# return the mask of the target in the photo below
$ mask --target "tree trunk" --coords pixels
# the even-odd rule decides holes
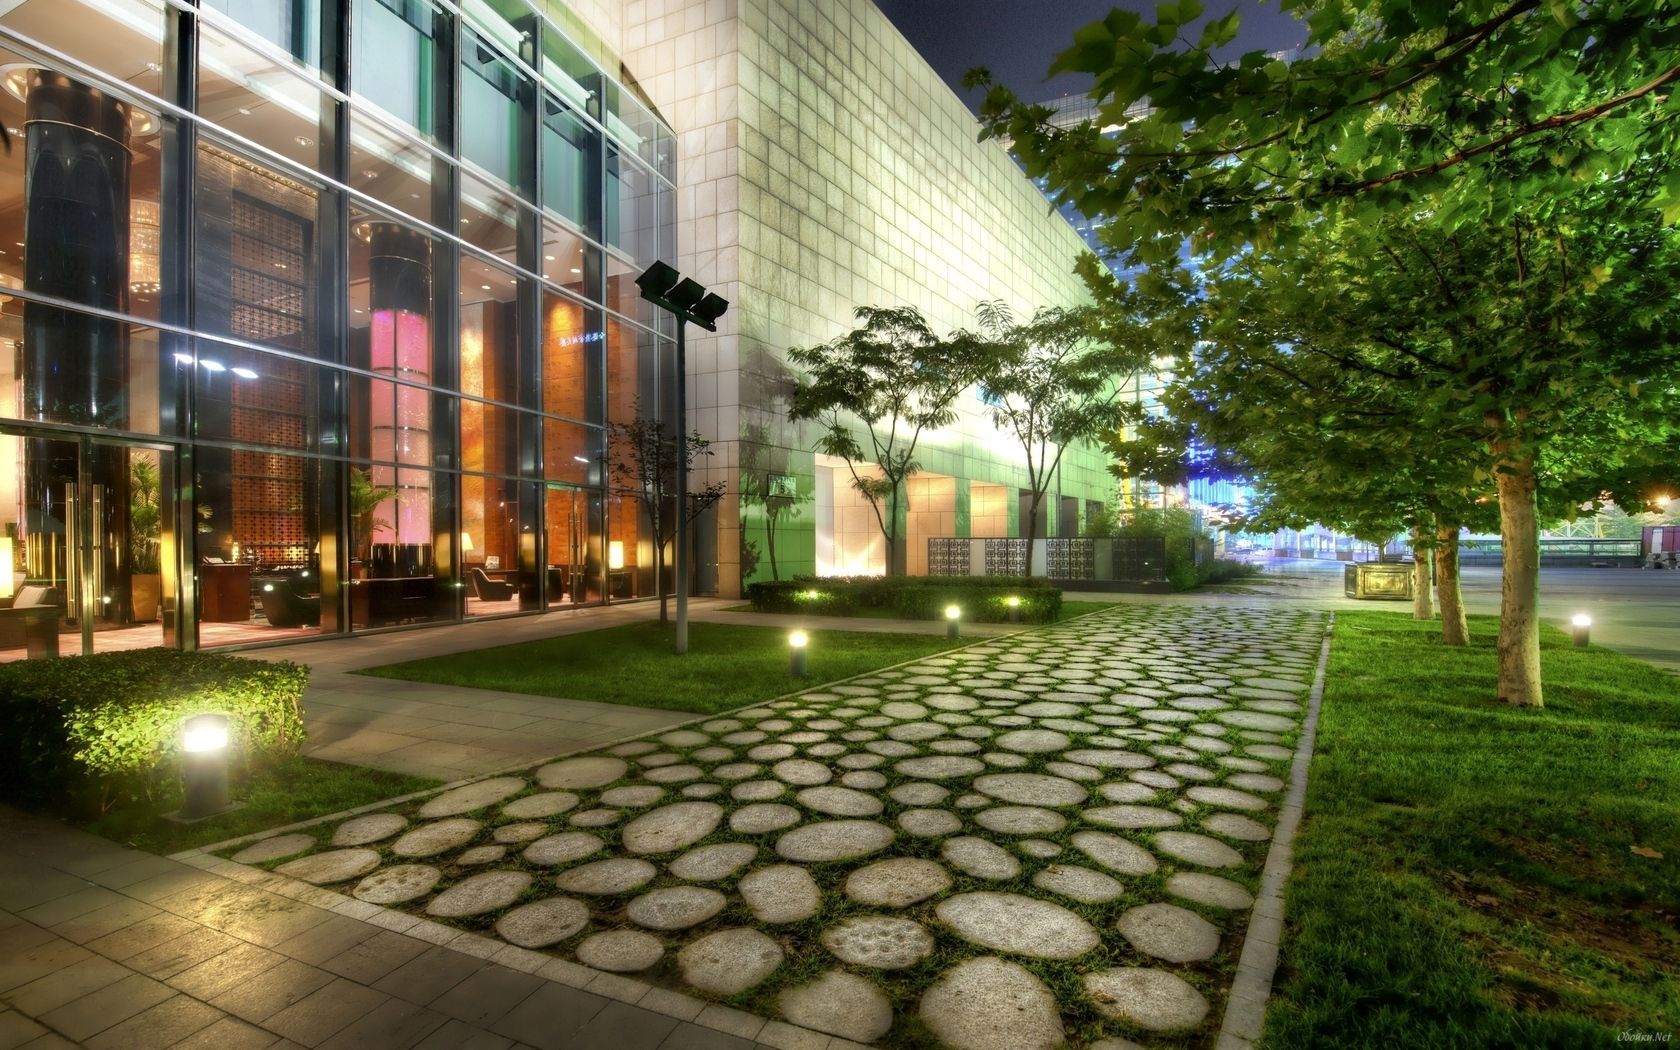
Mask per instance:
[[[907,575],[907,554],[899,520],[900,492],[902,481],[894,483],[888,497],[887,510],[883,531],[886,548],[885,554],[886,574],[889,578]]]
[[[774,517],[766,504],[765,513],[766,539],[767,554],[769,558],[773,581],[779,580],[779,573],[776,560],[774,540],[775,530]]]
[[[654,554],[656,577],[656,587],[660,601],[660,621],[661,627],[669,623],[668,610],[668,596],[664,571],[664,544],[659,537],[655,537]]]
[[[1456,526],[1442,525],[1436,530],[1437,544],[1434,554],[1438,603],[1442,620],[1442,643],[1448,646],[1467,646],[1469,642],[1466,616],[1462,600],[1459,569],[1459,530]]]
[[[1504,702],[1519,706],[1542,707],[1543,703],[1538,627],[1539,558],[1536,481],[1532,453],[1515,453],[1508,442],[1494,448],[1496,464],[1495,476],[1500,510],[1503,557],[1501,619],[1498,641],[1498,697]]]
[[[1029,507],[1028,519],[1023,525],[1021,530],[1026,543],[1026,549],[1023,565],[1022,575],[1023,579],[1032,577],[1032,566],[1033,546],[1037,536],[1037,518],[1043,495],[1039,490],[1033,489],[1033,498]]]
[[[1424,533],[1421,528],[1413,528],[1411,535],[1411,542],[1413,565],[1413,619],[1418,620],[1428,620],[1432,618],[1431,587],[1429,561],[1429,552],[1423,543]]]

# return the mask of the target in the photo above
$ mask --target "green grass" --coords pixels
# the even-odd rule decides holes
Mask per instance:
[[[1054,622],[1060,622],[1079,616],[1109,608],[1114,604],[1110,602],[1064,601],[1059,614]],[[892,620],[900,618],[895,610],[888,607],[861,607],[851,614],[853,618]],[[754,607],[748,603],[720,610],[727,612],[755,612]],[[791,615],[789,614],[765,614],[769,615]]]
[[[241,808],[199,823],[184,825],[165,820],[162,815],[177,810],[182,803],[178,793],[150,802],[136,801],[79,822],[85,830],[148,852],[167,854],[193,848],[315,817],[330,814],[436,786],[440,781],[355,766],[298,757],[254,773],[232,785],[231,793]]]
[[[1288,893],[1289,927],[1263,1045],[1269,1049],[1307,1047],[1601,1047],[1616,1044],[1618,1033],[1680,1033],[1680,679],[1605,649],[1572,649],[1561,632],[1545,628],[1543,655],[1547,707],[1536,712],[1495,703],[1494,620],[1472,616],[1473,648],[1455,651],[1439,645],[1439,626],[1390,612],[1338,614],[1303,827]]]
[[[810,630],[807,677],[798,680],[790,675],[786,629],[691,622],[689,653],[679,657],[672,652],[673,627],[639,623],[525,643],[372,668],[360,673],[384,677],[710,714],[971,643],[974,639],[951,642],[939,636]]]

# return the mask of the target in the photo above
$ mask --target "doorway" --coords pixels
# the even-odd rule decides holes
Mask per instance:
[[[0,525],[0,661],[86,654],[164,645],[172,641],[176,590],[173,572],[173,530],[167,527],[174,509],[167,480],[175,471],[172,446],[0,428]]]

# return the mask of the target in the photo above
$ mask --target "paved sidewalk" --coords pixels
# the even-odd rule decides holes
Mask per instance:
[[[765,1050],[791,1042],[753,1042],[766,1026],[764,1020],[715,1006],[710,1028],[628,1003],[644,996],[603,973],[599,991],[555,982],[526,954],[508,953],[519,965],[504,965],[355,917],[378,909],[313,889],[270,890],[286,881],[259,872],[251,885],[120,846],[44,819],[0,807],[0,1026],[0,1047],[34,1050],[79,1046],[95,1050],[251,1050],[308,1047],[326,1050],[484,1050]],[[339,912],[300,898],[339,901]]]

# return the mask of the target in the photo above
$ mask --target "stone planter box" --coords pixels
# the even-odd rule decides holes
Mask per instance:
[[[1413,596],[1413,570],[1409,563],[1364,562],[1346,565],[1344,569],[1344,588],[1346,597],[1373,600],[1410,600]]]

